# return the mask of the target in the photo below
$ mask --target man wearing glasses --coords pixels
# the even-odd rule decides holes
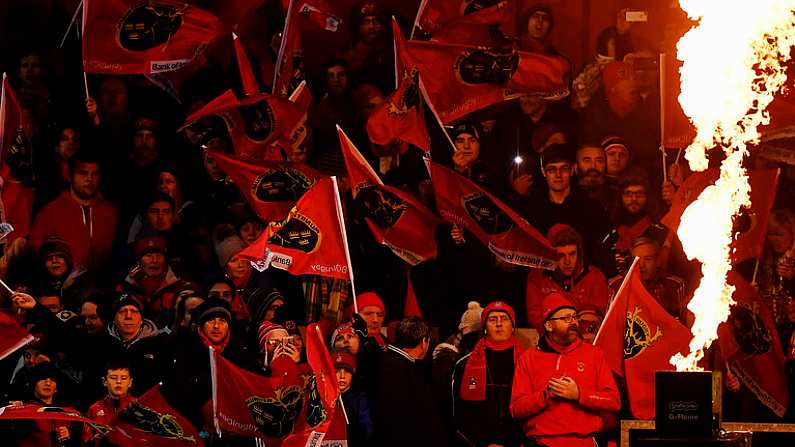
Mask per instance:
[[[610,369],[607,365],[601,350],[589,344],[584,343],[580,336],[576,308],[563,294],[553,293],[546,296],[542,304],[544,319],[544,333],[537,347],[524,353],[518,361],[514,375],[510,408],[513,417],[521,422],[527,439],[526,446],[573,447],[596,445],[596,438],[603,430],[602,413],[614,413],[620,409],[620,397]]]

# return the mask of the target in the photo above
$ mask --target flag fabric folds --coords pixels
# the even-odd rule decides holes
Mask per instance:
[[[255,161],[216,152],[210,152],[211,156],[221,169],[232,179],[255,212],[265,221],[280,221],[284,219],[298,200],[321,178],[326,176],[301,163],[268,161]]]
[[[233,33],[233,42],[241,80],[244,95],[249,96],[259,93],[259,87],[251,65],[247,56],[246,55],[245,50],[238,36]]]
[[[137,0],[85,0],[83,4],[83,33],[82,37],[83,67],[86,72],[120,74],[148,74],[176,70],[188,64],[201,53],[204,49],[221,31],[221,22],[213,15],[188,3],[171,0],[162,0],[142,2]]]
[[[458,0],[423,0],[419,8],[415,23],[419,32],[435,41],[476,45],[485,45],[487,41],[484,37],[489,35],[488,27],[492,25],[505,25],[510,27],[516,19],[516,0],[495,0],[462,2]]]
[[[8,313],[0,311],[0,361],[6,357],[28,343],[33,340],[33,336],[23,327]]]
[[[439,221],[436,216],[416,199],[397,188],[384,185],[380,179],[341,128],[338,125],[337,129],[341,147],[347,169],[355,207],[363,214],[371,231],[378,242],[388,247],[398,256],[410,264],[415,265],[436,255],[437,249],[434,231]]]
[[[496,103],[525,95],[534,95],[550,100],[560,99],[568,95],[567,79],[570,69],[569,63],[565,58],[520,51],[509,48],[488,48],[435,42],[409,41],[405,43],[409,55],[417,64],[419,76],[429,98],[440,118],[445,124],[456,120],[468,114]]]
[[[777,330],[766,304],[752,285],[747,282],[738,274],[733,271],[729,273],[728,282],[736,288],[732,297],[735,302],[728,320],[718,327],[718,337],[722,357],[726,360],[733,374],[766,406],[775,414],[782,418],[785,413],[789,396],[785,368],[786,359]]]
[[[632,265],[607,312],[594,344],[603,350],[607,362],[616,374],[622,376],[626,380],[630,410],[633,416],[639,419],[653,419],[655,412],[655,371],[675,369],[668,361],[672,355],[680,352],[689,353],[688,345],[692,336],[688,328],[672,317],[647,291],[641,280],[637,259]]]
[[[334,181],[327,177],[318,180],[298,201],[283,222],[271,224],[256,241],[240,252],[240,256],[251,261],[255,268],[262,271],[270,267],[285,270],[293,275],[312,274],[346,280],[350,280],[341,227],[341,219],[337,212]]]
[[[394,18],[392,22],[395,50],[395,57],[398,85],[396,90],[376,109],[367,121],[367,132],[370,139],[374,144],[387,145],[398,139],[416,146],[427,152],[430,152],[430,139],[426,126],[420,100],[419,79],[419,71],[416,64],[411,58],[406,49],[406,45],[399,27]]]
[[[533,227],[501,201],[469,180],[447,168],[426,159],[436,199],[436,205],[442,218],[454,224],[459,225],[472,233],[502,261],[514,264],[549,269],[555,269],[556,252],[546,239]]]

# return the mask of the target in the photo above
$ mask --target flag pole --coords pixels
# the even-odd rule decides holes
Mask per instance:
[[[351,284],[351,291],[353,296],[354,312],[358,314],[358,306],[354,281],[354,275],[350,257],[346,231],[341,202],[341,197],[338,182],[336,176],[331,176],[335,192],[335,200],[337,215],[343,239],[343,244],[348,271]]]
[[[422,0],[421,4],[419,5],[417,13],[415,17],[410,35],[410,40],[413,40],[414,38],[415,31],[419,25],[419,21],[422,14],[427,5],[428,1],[429,0]]]
[[[662,159],[663,183],[667,182],[667,167],[666,163],[665,140],[664,138],[665,134],[665,85],[666,87],[665,78],[666,53],[659,53],[659,79],[660,101],[660,147]]]
[[[89,88],[88,85],[87,74],[84,70],[83,72],[83,76],[85,93],[86,99],[90,98]]]
[[[59,44],[58,48],[63,48],[66,39],[71,29],[74,25],[77,18],[77,16],[83,5],[84,0],[81,0],[76,8],[74,13],[68,26]]]

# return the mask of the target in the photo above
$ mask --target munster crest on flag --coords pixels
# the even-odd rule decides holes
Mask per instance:
[[[641,280],[637,258],[635,259],[607,312],[594,343],[603,350],[607,362],[614,371],[626,380],[631,413],[635,417],[641,419],[653,419],[655,411],[655,372],[675,369],[668,360],[676,353],[688,351],[688,344],[692,336],[687,328],[671,316],[647,291]]]
[[[434,232],[439,221],[436,216],[416,199],[399,189],[385,185],[383,183],[341,128],[337,126],[338,134],[349,177],[355,206],[364,216],[373,235],[378,242],[387,246],[400,258],[413,265],[435,256],[437,249]]]
[[[245,160],[239,157],[214,152],[210,152],[210,156],[238,187],[253,209],[265,221],[283,220],[295,203],[324,175],[301,163],[287,162]]]
[[[475,235],[496,256],[503,261],[514,264],[549,269],[554,269],[556,253],[547,240],[533,227],[498,199],[469,180],[458,174],[429,160],[425,160],[430,173],[439,214],[447,221],[461,226]]]
[[[510,48],[491,48],[432,42],[408,41],[406,45],[410,56],[418,65],[421,83],[430,101],[444,123],[452,122],[470,113],[502,101],[525,95],[533,95],[551,100],[560,99],[568,95],[567,78],[569,71],[569,64],[564,58],[520,51]]]
[[[84,71],[90,72],[120,74],[148,74],[176,70],[191,62],[221,32],[221,24],[215,16],[188,3],[170,0],[85,0],[83,4],[83,34],[82,38]]]
[[[349,275],[341,227],[342,221],[337,211],[335,186],[331,178],[326,177],[318,180],[313,187],[301,197],[283,222],[271,224],[256,241],[240,252],[240,256],[251,261],[260,270],[272,267],[285,270],[294,275],[313,274],[347,280]]]
[[[240,100],[229,90],[189,116],[184,124],[183,129],[207,116],[217,116],[223,121],[234,146],[236,154],[242,157],[258,160],[265,159],[270,147],[275,145],[288,150],[292,144],[292,133],[304,118],[305,112],[299,105],[285,98],[280,98],[264,93],[248,96]]]

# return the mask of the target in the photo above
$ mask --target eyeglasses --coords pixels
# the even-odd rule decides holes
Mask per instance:
[[[578,320],[578,319],[575,313],[574,315],[570,315],[559,317],[550,318],[547,320],[559,320],[563,321],[568,324],[568,323],[572,323],[573,321]]]

